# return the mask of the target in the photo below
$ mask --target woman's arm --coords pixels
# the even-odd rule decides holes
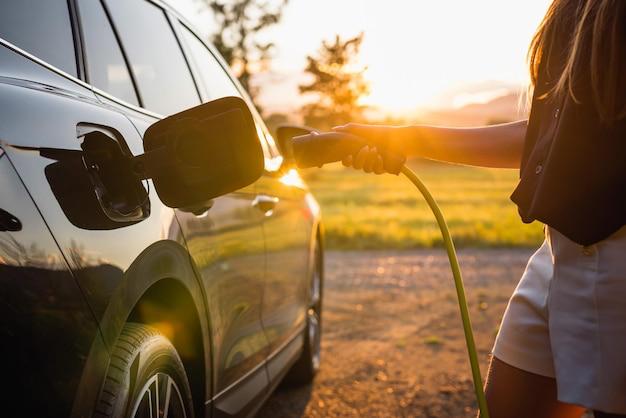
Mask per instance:
[[[405,155],[412,155],[437,160],[469,165],[500,168],[519,168],[527,126],[527,119],[515,122],[490,126],[471,128],[451,128],[421,125],[415,126],[397,127],[351,124],[335,128],[334,130],[350,133],[364,138],[371,144]],[[367,168],[371,171],[377,172],[377,163],[381,158],[375,150],[371,148],[363,150],[343,162],[356,168]]]

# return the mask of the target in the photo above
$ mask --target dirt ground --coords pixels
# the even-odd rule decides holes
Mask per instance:
[[[324,296],[322,369],[312,385],[301,388],[279,388],[260,411],[257,417],[473,417],[475,406],[470,373],[454,288],[445,253],[441,249],[393,252],[332,252],[327,254]],[[490,351],[503,311],[532,251],[516,249],[464,250],[459,253],[484,377]]]

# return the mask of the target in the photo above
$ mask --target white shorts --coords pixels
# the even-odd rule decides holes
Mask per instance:
[[[575,243],[553,229],[547,227],[545,242],[530,259],[523,275],[508,304],[493,350],[494,356],[505,363],[532,373],[555,378],[560,401],[610,413],[626,414],[626,226],[601,242],[585,247]]]

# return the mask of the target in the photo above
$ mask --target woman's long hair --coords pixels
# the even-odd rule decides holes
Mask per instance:
[[[539,76],[540,70],[547,71],[548,78],[553,80],[552,87],[544,96],[563,97],[568,94],[577,102],[581,102],[579,85],[588,86],[590,93],[590,98],[601,120],[609,123],[626,115],[626,36],[626,0],[554,0],[532,40],[528,54],[532,87],[536,86]]]

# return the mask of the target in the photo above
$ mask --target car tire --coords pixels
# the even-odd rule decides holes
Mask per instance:
[[[190,387],[182,362],[171,342],[156,329],[142,324],[128,323],[123,329],[113,350],[103,388],[96,406],[95,417],[101,418],[110,417],[138,418],[142,417],[167,418],[194,418],[193,404]]]
[[[308,306],[306,321],[306,327],[304,331],[304,340],[303,349],[301,354],[288,373],[285,379],[286,383],[297,385],[304,385],[312,382],[320,367],[321,351],[322,315],[323,273],[323,262],[321,245],[317,241],[315,249],[315,266],[309,287]]]

